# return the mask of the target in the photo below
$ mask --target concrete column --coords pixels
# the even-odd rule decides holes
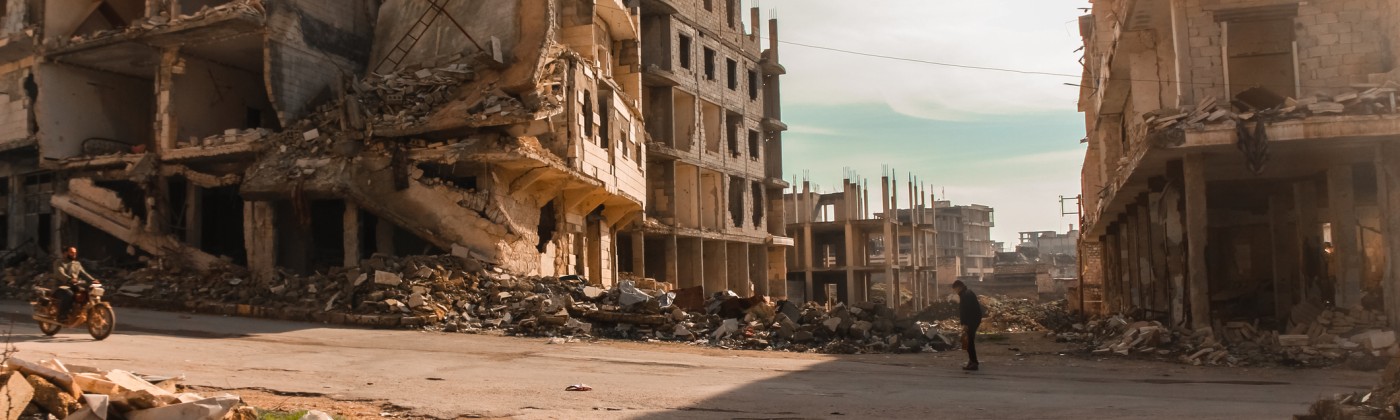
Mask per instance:
[[[1154,310],[1162,310],[1157,299],[1158,280],[1154,275],[1155,266],[1159,263],[1152,258],[1152,252],[1156,243],[1152,241],[1153,231],[1147,194],[1139,196],[1137,211],[1135,218],[1137,222],[1137,248],[1138,274],[1140,281],[1142,297],[1142,306]]]
[[[753,295],[754,291],[753,285],[750,281],[750,271],[747,248],[747,244],[729,241],[725,241],[726,261],[728,288],[742,297],[748,297]]]
[[[191,246],[198,248],[202,246],[203,230],[203,222],[202,218],[203,214],[203,189],[191,182],[186,182],[185,221],[185,242]]]
[[[1287,320],[1295,301],[1295,288],[1298,283],[1292,278],[1296,273],[1296,264],[1293,257],[1297,248],[1294,243],[1296,236],[1296,231],[1288,229],[1289,215],[1287,208],[1290,197],[1286,194],[1276,193],[1269,197],[1269,212],[1270,230],[1272,238],[1272,263],[1275,309],[1275,316],[1281,320]]]
[[[1320,297],[1314,294],[1315,286],[1326,274],[1318,271],[1322,269],[1321,264],[1313,264],[1321,258],[1321,238],[1320,219],[1318,213],[1318,191],[1315,183],[1309,180],[1299,182],[1294,184],[1294,204],[1297,214],[1297,228],[1299,264],[1296,269],[1298,274],[1297,279],[1298,296],[1300,301],[1314,300]]]
[[[1333,268],[1337,275],[1335,291],[1335,301],[1338,307],[1346,308],[1360,302],[1361,292],[1362,252],[1359,245],[1358,234],[1358,224],[1356,212],[1354,171],[1350,164],[1340,164],[1330,168],[1327,173],[1328,181],[1329,212],[1331,223],[1332,241],[1335,255],[1332,260],[1338,266]]]
[[[1151,277],[1153,284],[1153,310],[1171,312],[1171,301],[1172,283],[1168,274],[1168,261],[1166,257],[1166,228],[1165,211],[1163,207],[1163,184],[1153,186],[1153,191],[1148,196],[1148,219],[1150,227],[1150,256],[1152,263]]]
[[[345,205],[345,211],[343,217],[343,265],[346,267],[357,267],[361,258],[360,253],[362,239],[361,234],[360,209],[357,205],[351,202],[347,201]]]
[[[635,229],[630,233],[631,241],[632,265],[629,269],[638,276],[647,277],[646,268],[645,236],[639,229]]]
[[[178,123],[173,114],[171,92],[174,76],[174,68],[178,63],[180,55],[179,47],[162,48],[158,72],[154,85],[156,98],[156,124],[154,136],[156,143],[154,151],[162,153],[176,148]]]
[[[1385,313],[1391,327],[1400,325],[1400,214],[1395,213],[1400,210],[1400,170],[1395,170],[1395,165],[1400,164],[1400,145],[1388,143],[1379,148],[1375,163],[1378,180],[1378,201],[1381,207],[1381,226],[1386,246],[1386,262],[1388,266],[1382,281],[1383,292],[1385,297]]]
[[[858,260],[864,258],[858,258],[856,245],[860,240],[854,227],[849,221],[844,223],[845,259],[845,269],[847,280],[847,295],[844,301],[848,304],[860,303],[865,301],[865,291],[857,276],[855,269]]]
[[[1205,171],[1205,156],[1198,154],[1192,154],[1185,157],[1183,164],[1185,202],[1186,208],[1185,216],[1186,224],[1187,256],[1191,325],[1193,329],[1207,328],[1211,326],[1210,287],[1206,257],[1206,248],[1208,240],[1208,220],[1207,183]]]
[[[729,285],[727,276],[728,272],[727,267],[727,247],[724,241],[712,240],[703,240],[703,283],[707,294],[728,290]]]
[[[275,209],[271,202],[261,201],[244,201],[244,234],[247,253],[248,267],[255,283],[266,285],[274,279],[277,254],[277,233],[275,223]]]
[[[388,255],[394,255],[396,252],[394,242],[394,225],[387,220],[382,218],[377,220],[375,228],[375,248],[377,253]],[[560,252],[567,252],[561,249]],[[579,241],[575,239],[575,244]]]
[[[1163,191],[1161,207],[1164,213],[1163,217],[1165,242],[1166,274],[1170,280],[1169,291],[1169,303],[1170,321],[1172,327],[1186,327],[1186,293],[1188,270],[1186,261],[1187,247],[1185,236],[1185,223],[1183,203],[1183,178],[1181,161],[1169,163],[1167,172],[1171,187]]]
[[[7,243],[10,248],[18,247],[26,238],[26,233],[25,224],[26,214],[23,203],[23,175],[18,173],[13,173],[7,181],[10,194],[8,197],[8,215],[7,226],[8,234]]]

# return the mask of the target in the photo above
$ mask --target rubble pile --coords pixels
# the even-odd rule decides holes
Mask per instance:
[[[1310,406],[1308,415],[1294,415],[1296,420],[1311,420],[1400,419],[1400,358],[1391,358],[1382,373],[1380,383],[1370,390],[1338,394],[1320,399]]]
[[[985,315],[979,330],[1012,333],[1046,331],[1059,331],[1078,321],[1069,314],[1065,300],[1043,303],[1037,303],[1028,299],[1017,299],[1004,297],[978,296],[984,310]],[[952,298],[934,303],[918,315],[918,319],[937,323],[941,327],[947,329],[958,329],[958,304],[955,296]]]
[[[361,81],[356,82],[353,87],[362,110],[370,116],[370,123],[380,127],[407,127],[422,123],[437,108],[455,97],[460,86],[466,82],[473,80],[475,74],[470,64],[450,64],[443,67],[431,69],[407,69],[385,74],[371,73]],[[448,62],[461,61],[459,57]]]
[[[86,41],[124,34],[134,36],[142,33],[161,29],[172,26],[239,15],[254,17],[262,17],[266,12],[261,0],[235,0],[226,3],[211,7],[207,5],[192,13],[172,17],[168,11],[163,11],[156,15],[133,21],[128,26],[114,29],[107,29],[73,35],[65,41],[67,45],[78,44]]]
[[[255,128],[253,129],[227,129],[222,133],[201,138],[192,136],[186,141],[177,143],[177,147],[181,148],[192,147],[210,147],[246,143],[253,142],[264,138],[272,134],[272,131],[264,128]]]
[[[1400,112],[1397,108],[1396,94],[1400,89],[1400,69],[1387,73],[1369,74],[1368,83],[1351,85],[1351,89],[1333,94],[1321,93],[1295,98],[1284,97],[1262,88],[1249,89],[1237,95],[1231,103],[1220,103],[1215,97],[1207,97],[1194,106],[1164,109],[1144,114],[1144,123],[1148,133],[1160,138],[1163,134],[1176,140],[1185,128],[1198,129],[1210,124],[1234,121],[1238,124],[1266,120],[1270,122],[1305,118],[1322,115],[1369,115]]]
[[[0,381],[0,411],[7,419],[54,417],[71,420],[93,420],[117,417],[133,420],[155,420],[258,419],[258,410],[242,405],[239,397],[227,394],[210,397],[180,391],[179,386],[182,378],[164,378],[145,376],[122,370],[101,370],[90,367],[65,364],[55,358],[34,363],[11,357],[4,361]]]
[[[1099,354],[1174,356],[1181,363],[1238,366],[1273,364],[1296,366],[1327,366],[1347,361],[1362,363],[1384,356],[1400,356],[1395,332],[1387,328],[1383,314],[1357,306],[1350,309],[1328,308],[1313,303],[1303,303],[1294,307],[1287,335],[1261,328],[1258,321],[1229,321],[1204,329],[1170,328],[1157,321],[1137,321],[1118,315],[1084,324],[1075,324],[1056,335],[1063,341],[1085,341],[1090,351]]]
[[[204,274],[158,264],[133,270],[99,273],[115,302],[209,302],[271,308],[299,319],[325,321],[372,319],[387,327],[414,327],[446,332],[479,333],[495,331],[513,335],[548,337],[584,337],[679,342],[724,348],[848,354],[867,353],[942,351],[955,348],[961,327],[957,325],[957,302],[941,302],[914,317],[900,318],[884,303],[839,304],[829,307],[815,303],[771,302],[767,297],[740,297],[731,291],[707,295],[698,287],[677,290],[667,283],[646,279],[624,279],[611,288],[601,288],[578,276],[551,277],[517,276],[469,258],[448,255],[399,257],[376,255],[351,268],[331,268],[325,272],[301,275],[280,271],[272,284],[254,284],[244,269],[234,266]],[[988,314],[982,331],[1012,332],[1041,331],[1070,319],[1062,302],[1040,305],[1027,300],[981,297]],[[29,285],[45,281],[44,271],[7,270],[6,284],[13,297],[28,298]]]

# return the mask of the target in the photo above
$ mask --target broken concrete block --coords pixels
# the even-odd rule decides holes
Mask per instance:
[[[4,415],[6,419],[17,419],[29,404],[35,395],[35,390],[21,373],[8,373],[0,376],[0,384],[4,384],[0,389],[0,415]]]
[[[315,410],[309,410],[298,420],[334,420],[334,418],[327,413]]]
[[[61,390],[56,386],[43,378],[36,375],[28,375],[26,380],[33,390],[32,402],[42,408],[47,412],[59,418],[64,418],[79,408],[77,400],[70,394]]]
[[[618,304],[625,307],[651,300],[652,297],[636,288],[633,282],[629,280],[625,280],[619,283],[618,288],[620,292],[618,299]]]
[[[832,317],[822,321],[822,325],[829,329],[831,332],[836,332],[843,321],[841,318]]]
[[[219,420],[224,418],[240,400],[237,396],[227,395],[222,395],[193,402],[169,405],[162,407],[133,411],[125,416],[130,420]]]
[[[376,284],[392,286],[397,286],[403,282],[402,278],[396,274],[388,272],[376,270],[374,280]]]
[[[606,290],[598,287],[590,286],[585,286],[582,290],[583,295],[590,299],[596,299],[606,293]]]
[[[1308,345],[1310,341],[1310,337],[1304,334],[1287,334],[1278,336],[1279,345],[1285,347],[1300,347]]]
[[[739,324],[737,319],[725,319],[720,326],[713,332],[711,336],[716,339],[726,337],[739,331]]]
[[[320,137],[319,129],[312,129],[303,133],[303,139],[308,141],[316,139]]]
[[[68,416],[63,420],[106,420],[111,405],[110,399],[107,395],[89,394],[84,394],[82,400],[82,408]]]
[[[867,338],[873,328],[873,323],[866,321],[857,321],[852,324],[849,331],[849,335],[854,338],[861,338],[859,339]]]
[[[426,300],[423,294],[419,293],[414,293],[409,296],[408,301],[408,307],[413,308],[417,308],[426,305]]]

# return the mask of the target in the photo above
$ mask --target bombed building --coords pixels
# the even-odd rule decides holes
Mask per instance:
[[[780,118],[779,77],[786,72],[779,62],[776,19],[768,21],[767,48],[760,42],[759,11],[752,8],[747,31],[738,0],[640,0],[642,35],[643,97],[648,142],[646,216],[619,238],[620,269],[684,287],[703,286],[706,291],[732,290],[744,297],[754,293],[780,297],[786,296],[786,251],[793,243],[786,235],[781,207],[783,189],[781,143],[785,127]]]
[[[936,215],[921,187],[909,182],[901,204],[900,184],[887,174],[879,180],[880,191],[868,190],[865,183],[849,177],[843,180],[840,191],[827,193],[814,191],[810,181],[802,181],[800,189],[784,196],[785,219],[791,221],[788,227],[795,240],[795,248],[788,258],[789,293],[794,300],[824,303],[841,303],[884,302],[903,312],[917,312],[936,300],[939,292],[936,284],[937,244]]]
[[[1101,311],[1156,313],[1172,326],[1202,328],[1238,320],[1255,321],[1277,331],[1308,325],[1319,308],[1384,310],[1393,326],[1400,315],[1396,286],[1400,253],[1400,171],[1400,118],[1395,105],[1400,84],[1400,9],[1394,1],[1340,0],[1317,2],[1216,0],[1164,2],[1101,0],[1079,21],[1085,48],[1085,70],[1080,102],[1089,134],[1083,170],[1082,270],[1088,287],[1102,287],[1087,301],[1101,303]]]
[[[143,254],[207,269],[228,264],[247,267],[255,279],[272,279],[280,270],[303,273],[356,264],[371,254],[402,255],[432,253],[464,254],[521,274],[578,274],[605,284],[616,277],[616,231],[640,218],[646,198],[647,147],[641,122],[642,81],[639,15],[620,1],[544,0],[497,1],[125,0],[70,2],[11,0],[4,7],[0,78],[6,95],[0,174],[6,248],[41,252],[72,244],[95,258]]]

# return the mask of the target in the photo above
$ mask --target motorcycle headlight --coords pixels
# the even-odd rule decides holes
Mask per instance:
[[[100,297],[104,295],[105,291],[105,289],[99,287],[95,287],[91,290],[90,294],[95,297]]]

